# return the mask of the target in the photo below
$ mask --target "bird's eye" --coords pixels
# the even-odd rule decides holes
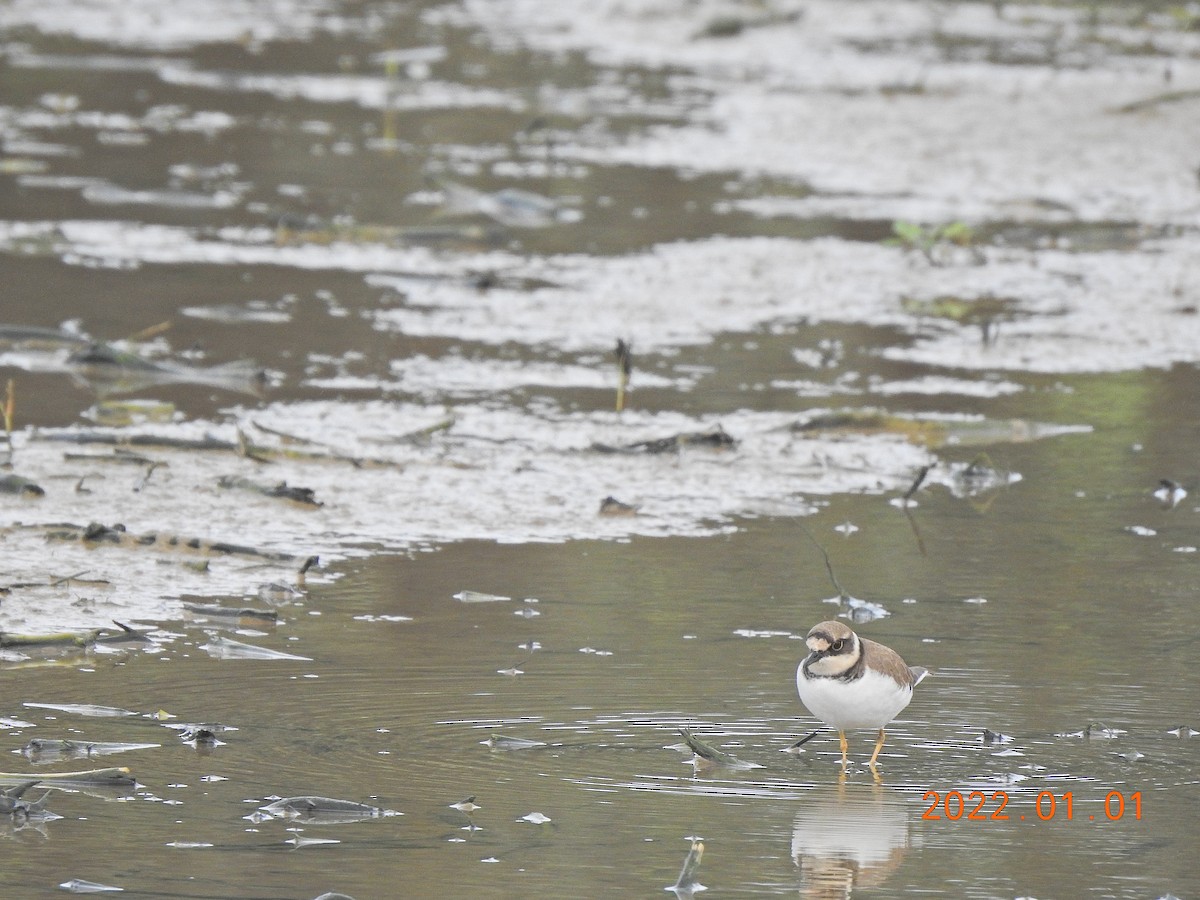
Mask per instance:
[[[839,639],[832,644],[832,649],[834,652],[838,652],[842,650],[844,645],[844,641]]]

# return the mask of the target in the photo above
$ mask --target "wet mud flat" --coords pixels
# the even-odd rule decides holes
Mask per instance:
[[[955,896],[1183,895],[1200,880],[1187,850],[1196,791],[1193,571],[1196,549],[1197,180],[1200,33],[1187,9],[1165,5],[637,2],[555,7],[519,1],[393,4],[211,2],[167,6],[12,2],[0,18],[0,262],[7,279],[0,315],[0,653],[6,686],[0,724],[11,757],[0,805],[13,847],[10,880],[24,889],[258,896],[392,896],[401,872],[414,893],[643,892],[945,891]],[[838,615],[934,671],[889,739],[879,786],[856,764],[841,787],[828,733],[785,753],[814,723],[797,704],[792,680],[809,624]],[[956,816],[955,794],[990,817]]]

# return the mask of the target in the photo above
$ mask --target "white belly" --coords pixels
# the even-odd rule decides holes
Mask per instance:
[[[806,678],[802,666],[797,669],[797,688],[801,702],[817,718],[829,726],[841,731],[859,729],[879,729],[884,727],[909,704],[912,697],[912,688],[899,686],[895,681],[868,669],[860,678],[850,681],[841,681],[829,678]]]

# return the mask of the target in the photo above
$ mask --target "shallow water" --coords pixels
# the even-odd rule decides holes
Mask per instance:
[[[8,3],[0,62],[0,325],[60,329],[55,337],[0,329],[0,380],[15,383],[11,472],[39,484],[42,496],[0,494],[0,627],[7,638],[138,625],[150,642],[4,646],[0,738],[14,774],[129,765],[139,785],[126,791],[51,792],[44,822],[0,816],[9,891],[48,895],[73,878],[168,897],[642,895],[674,886],[695,838],[705,846],[696,877],[716,894],[1156,897],[1200,890],[1194,826],[1200,752],[1196,698],[1197,377],[1195,115],[1200,43],[1183,10],[898,3],[592,3],[288,3],[90,4]],[[839,613],[933,673],[889,732],[877,785],[865,768],[871,736],[853,734],[850,776],[840,783],[836,737],[822,732],[798,754],[781,752],[814,728],[793,689],[807,628]],[[262,817],[269,799],[312,795],[361,802],[403,814],[334,825]],[[160,745],[43,764],[19,754],[30,739]],[[680,727],[755,767],[693,768]],[[119,373],[71,357],[90,340],[105,340],[137,361]],[[614,412],[616,338],[634,342],[628,409]],[[182,743],[180,722],[230,725],[213,748]],[[438,211],[439,193],[485,192],[478,215]],[[76,539],[89,522],[125,526],[124,542]],[[897,219],[923,225],[910,247],[886,242]],[[94,717],[44,704],[113,706],[139,715]],[[811,532],[858,609],[841,607]],[[283,482],[316,498],[302,505],[261,494]],[[1172,506],[1152,496],[1163,478],[1190,492]],[[637,507],[637,515],[598,516],[606,495]],[[931,230],[961,220],[974,230],[962,243]],[[552,197],[551,212],[509,193],[513,188]],[[111,452],[134,437],[138,461]],[[909,506],[899,498],[932,465]],[[257,615],[213,615],[214,603]]]

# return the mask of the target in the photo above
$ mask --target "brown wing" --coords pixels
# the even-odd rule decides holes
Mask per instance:
[[[915,686],[926,671],[920,669],[920,676],[904,662],[900,655],[890,648],[877,642],[859,637],[863,650],[863,657],[866,664],[877,671],[893,678],[897,683],[911,687]]]

